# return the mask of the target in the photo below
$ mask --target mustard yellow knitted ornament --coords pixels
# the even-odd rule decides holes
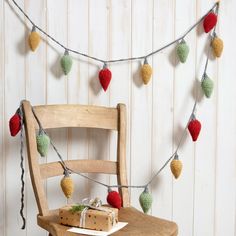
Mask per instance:
[[[149,65],[147,60],[146,57],[143,65],[141,69],[141,76],[144,83],[144,84],[148,84],[148,82],[149,82],[152,75],[152,69],[150,65]]]
[[[182,169],[182,163],[179,159],[177,153],[174,158],[171,162],[170,165],[171,171],[174,176],[176,179],[180,176]]]
[[[222,53],[224,47],[223,40],[218,37],[215,35],[211,43],[212,50],[214,55],[216,56],[214,57],[220,57]]]
[[[28,38],[28,42],[31,50],[34,51],[35,51],[39,44],[41,40],[41,39],[40,35],[36,32],[36,28],[37,27],[33,26],[32,30]]]
[[[66,197],[67,198],[71,198],[72,195],[74,191],[74,184],[73,180],[70,176],[69,172],[67,171],[65,171],[64,176],[61,180],[60,184],[61,186],[61,188],[63,192]]]

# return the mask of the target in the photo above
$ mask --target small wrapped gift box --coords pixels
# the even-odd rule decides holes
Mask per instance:
[[[113,226],[118,222],[118,210],[119,209],[102,206],[97,208],[93,208],[85,207],[81,205],[69,205],[59,209],[59,213],[60,223],[64,225],[83,228],[101,231],[110,231]]]

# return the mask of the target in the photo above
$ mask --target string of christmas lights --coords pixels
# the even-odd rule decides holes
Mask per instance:
[[[171,171],[173,175],[176,179],[180,176],[182,169],[182,163],[179,159],[178,151],[181,145],[187,129],[188,129],[194,143],[197,140],[201,130],[201,123],[196,118],[196,109],[199,93],[199,88],[198,88],[193,107],[190,116],[181,136],[177,146],[174,152],[167,160],[163,165],[153,176],[146,184],[140,185],[110,185],[103,183],[72,169],[68,168],[61,155],[56,147],[43,127],[35,112],[32,106],[32,111],[35,118],[39,126],[39,130],[36,136],[37,148],[39,154],[44,158],[47,154],[50,143],[58,156],[61,164],[64,170],[64,176],[61,181],[61,187],[64,194],[68,199],[73,195],[74,187],[73,179],[69,176],[72,173],[76,174],[93,182],[103,186],[108,189],[108,194],[107,199],[108,203],[114,207],[121,208],[121,198],[118,192],[111,189],[114,188],[142,188],[144,189],[139,198],[140,204],[144,212],[147,213],[151,207],[153,198],[148,189],[149,186],[153,181],[162,171],[168,164],[171,160],[170,167]],[[25,219],[23,214],[24,202],[24,182],[23,178],[24,174],[23,161],[23,116],[21,104],[15,115],[11,118],[9,123],[11,135],[14,136],[21,130],[21,165],[22,173],[21,177],[22,185],[21,191],[22,195],[21,200],[21,208],[20,213],[23,220],[23,229],[25,226]],[[207,56],[205,64],[204,71],[202,77],[202,85],[205,79],[208,64],[209,54],[210,50],[208,50]],[[204,91],[203,85],[202,90]],[[206,97],[208,97],[206,93]]]
[[[63,159],[58,150],[42,126],[32,106],[33,114],[39,126],[39,130],[36,136],[37,148],[38,151],[42,157],[46,156],[50,143],[58,156],[61,164],[64,170],[64,175],[61,181],[61,187],[64,194],[68,199],[72,196],[74,189],[74,184],[72,179],[70,176],[71,173],[77,174],[87,179],[108,188],[108,194],[107,199],[108,203],[114,207],[121,208],[121,198],[118,192],[111,189],[114,188],[140,188],[144,189],[139,198],[140,204],[144,212],[147,213],[151,207],[152,203],[152,196],[149,191],[148,188],[153,181],[170,162],[170,168],[173,175],[176,179],[180,176],[182,169],[182,163],[179,158],[178,152],[188,129],[194,143],[197,140],[201,130],[201,122],[196,117],[196,109],[199,93],[199,87],[196,91],[195,101],[189,118],[180,138],[176,149],[163,165],[152,177],[148,182],[142,185],[108,185],[67,167]],[[214,84],[207,74],[207,69],[209,60],[210,48],[215,57],[220,57],[223,50],[223,41],[215,34],[218,14],[219,3],[217,1],[211,9],[180,38],[153,52],[147,55],[142,57],[122,59],[108,61],[104,61],[100,59],[91,57],[85,54],[83,55],[89,58],[103,62],[104,64],[103,70],[99,72],[99,79],[105,91],[110,83],[102,83],[104,75],[110,74],[111,79],[111,73],[107,67],[107,63],[111,63],[120,61],[131,60],[144,59],[144,64],[141,70],[141,74],[143,78],[144,83],[147,84],[151,77],[152,69],[146,59],[150,56],[180,40],[176,48],[176,52],[180,62],[184,63],[186,60],[189,52],[189,48],[184,39],[184,37],[203,20],[204,31],[207,33],[212,31],[208,48],[207,56],[201,81],[201,88],[206,97],[210,99],[214,86]],[[24,202],[24,189],[23,146],[23,120],[22,107],[20,106],[9,122],[11,135],[14,136],[21,130],[20,140],[21,138],[21,166],[22,172],[21,179],[22,183],[21,194],[21,208],[20,213],[23,220],[23,229],[25,226],[25,219],[23,214]],[[36,49],[38,45],[40,37],[36,32],[37,29],[43,32],[38,26],[34,25],[30,18],[26,14],[26,18],[33,24],[33,30],[29,38],[30,46],[32,50]],[[65,74],[69,73],[72,63],[70,60],[69,51],[74,52],[74,51],[65,47],[65,53],[61,61],[62,66]],[[64,46],[50,36],[48,37],[64,48]],[[24,14],[26,13],[19,7],[15,1],[13,1]]]
[[[46,36],[47,39],[49,39],[62,48],[63,48],[64,52],[63,56],[61,58],[60,63],[62,70],[65,75],[68,75],[72,68],[73,62],[72,58],[69,53],[72,53],[103,63],[103,66],[98,75],[98,78],[102,87],[104,91],[107,91],[109,85],[112,78],[112,72],[108,69],[108,64],[121,62],[128,61],[140,60],[144,61],[140,73],[144,84],[146,85],[150,81],[152,74],[152,69],[148,62],[148,58],[158,53],[174,44],[177,44],[176,49],[176,53],[181,63],[185,63],[187,59],[189,52],[189,47],[185,41],[185,37],[196,27],[203,21],[203,26],[206,33],[210,32],[212,28],[213,28],[217,21],[217,16],[214,11],[218,11],[219,2],[215,3],[209,11],[205,14],[194,24],[184,33],[178,38],[168,43],[162,47],[149,53],[145,55],[134,57],[122,58],[118,59],[106,60],[96,57],[87,54],[73,49],[69,48],[50,35],[44,30],[36,24],[31,18],[15,0],[12,0],[13,3],[20,11],[25,17],[32,25],[32,29],[30,34],[28,38],[29,48],[34,52],[40,44],[41,38],[40,34],[38,32]],[[219,43],[219,39],[214,41],[217,46]],[[213,38],[217,38],[216,34]],[[220,55],[219,51],[216,55]]]

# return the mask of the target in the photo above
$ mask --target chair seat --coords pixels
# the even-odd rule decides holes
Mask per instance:
[[[128,225],[116,233],[112,234],[114,236],[145,236],[176,236],[178,232],[178,226],[173,222],[157,218],[143,213],[132,207],[128,207],[126,208],[121,208],[119,212],[119,221],[124,222],[128,222]],[[81,234],[75,234],[66,231],[69,227],[58,224],[59,219],[58,210],[50,211],[50,215],[46,216],[42,216],[38,215],[38,225],[43,228],[49,232],[54,236],[78,236]]]

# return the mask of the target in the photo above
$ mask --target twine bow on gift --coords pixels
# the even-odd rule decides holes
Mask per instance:
[[[86,222],[86,214],[88,209],[92,209],[105,212],[110,213],[112,217],[112,227],[115,223],[115,215],[114,211],[111,210],[104,207],[102,207],[102,201],[98,198],[92,199],[86,198],[82,200],[82,204],[80,204],[84,207],[82,211],[81,210],[80,222],[80,226],[81,228],[85,228]]]

